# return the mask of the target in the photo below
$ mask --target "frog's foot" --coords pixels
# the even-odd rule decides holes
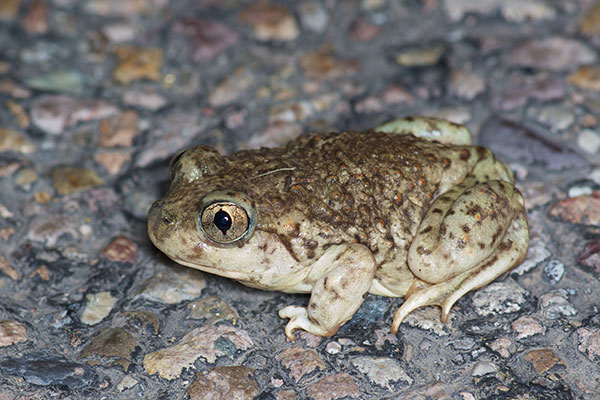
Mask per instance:
[[[294,329],[302,329],[315,335],[328,337],[334,335],[342,325],[350,319],[363,302],[373,280],[376,266],[373,256],[366,246],[359,244],[331,246],[327,251],[312,267],[308,278],[308,282],[314,282],[308,307],[292,306],[285,307],[278,312],[280,317],[290,319],[285,329],[286,336],[291,340],[295,340]]]
[[[458,299],[471,290],[483,287],[522,261],[526,254],[529,241],[528,225],[524,213],[520,213],[509,227],[502,241],[494,253],[475,267],[446,281],[428,286],[420,280],[421,288],[412,287],[403,304],[395,313],[391,328],[391,332],[395,334],[404,318],[411,312],[420,307],[430,305],[442,306],[441,319],[445,324],[451,308]]]

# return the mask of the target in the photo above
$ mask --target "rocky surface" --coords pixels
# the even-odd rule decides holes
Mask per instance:
[[[3,0],[0,6],[0,399],[97,398],[374,399],[386,398],[437,399],[595,399],[600,391],[600,0],[414,0],[215,1],[211,0]],[[396,336],[389,333],[391,316],[402,300],[369,296],[354,318],[330,339],[301,333],[296,343],[287,342],[276,310],[286,305],[306,302],[306,296],[264,292],[172,264],[151,245],[145,233],[145,214],[151,203],[166,192],[169,160],[181,147],[207,143],[226,153],[250,147],[279,145],[303,132],[368,128],[391,118],[413,114],[438,116],[469,125],[478,143],[488,146],[512,167],[527,204],[533,242],[526,262],[498,282],[462,298],[453,309],[447,324],[439,322],[439,309],[425,308],[410,315]]]

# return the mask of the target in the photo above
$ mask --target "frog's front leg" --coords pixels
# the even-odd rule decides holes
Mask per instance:
[[[328,337],[335,334],[341,326],[351,318],[363,302],[368,292],[375,274],[376,264],[372,253],[366,246],[359,244],[331,246],[327,251],[312,267],[307,282],[314,282],[308,307],[294,306],[288,306],[279,311],[279,317],[290,319],[285,329],[286,336],[291,340],[295,340],[294,329],[302,329],[315,335]]]

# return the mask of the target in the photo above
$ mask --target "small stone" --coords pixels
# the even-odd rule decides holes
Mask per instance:
[[[442,44],[435,43],[433,44],[416,47],[409,47],[401,49],[396,52],[395,61],[400,65],[404,67],[423,67],[437,65],[446,51],[446,47]]]
[[[84,7],[85,11],[89,13],[103,16],[126,17],[131,17],[156,13],[160,13],[167,3],[167,0],[91,0],[86,2]]]
[[[53,181],[52,184],[56,191],[60,195],[67,195],[94,187],[99,186],[104,184],[104,180],[93,171],[84,167],[72,165],[63,165],[54,168],[51,170],[50,175]]]
[[[542,335],[546,333],[546,328],[539,323],[535,318],[527,316],[523,316],[512,322],[511,326],[517,333],[517,339],[521,339],[536,335],[537,334],[542,334]]]
[[[549,214],[553,216],[572,223],[579,223],[589,225],[596,225],[600,224],[600,191],[595,191],[590,195],[584,195],[572,198],[568,198],[557,202],[549,209]]]
[[[485,79],[479,74],[474,72],[469,69],[456,69],[452,71],[450,78],[450,92],[461,99],[472,100],[480,94],[484,92],[486,87]]]
[[[101,28],[103,35],[107,38],[110,43],[122,43],[129,42],[134,40],[138,31],[135,26],[127,23],[117,23],[106,25]]]
[[[68,234],[74,238],[79,238],[76,226],[72,219],[66,216],[58,214],[42,214],[32,219],[28,227],[27,238],[32,241],[44,243],[48,247],[53,247],[61,236]]]
[[[439,336],[445,336],[449,335],[449,330],[452,329],[452,322],[455,318],[455,313],[449,313],[448,320],[446,323],[441,322],[440,317],[440,309],[437,307],[423,307],[415,310],[408,315],[404,320],[406,324],[413,327],[417,327],[421,329],[430,331]]]
[[[361,16],[356,19],[352,24],[348,33],[350,38],[356,41],[364,43],[370,42],[378,36],[381,30],[381,28],[377,25],[370,23],[367,18]]]
[[[118,364],[126,371],[131,363],[132,354],[138,345],[132,334],[121,328],[110,328],[102,331],[85,346],[80,354],[80,358],[86,359],[93,358],[97,358],[104,359],[100,362],[91,359],[87,362],[92,366],[101,363],[106,366]]]
[[[111,151],[105,150],[107,151],[99,151],[94,154],[94,160],[103,167],[108,173],[112,175],[116,175],[123,171],[125,165],[131,163],[132,159],[131,152],[127,150],[115,150]]]
[[[545,245],[541,240],[531,240],[527,255],[525,259],[518,267],[514,269],[511,273],[515,273],[521,276],[549,258],[551,254]]]
[[[116,48],[115,53],[117,60],[117,65],[113,71],[112,76],[116,81],[124,85],[128,85],[135,80],[148,79],[155,82],[161,78],[161,71],[163,60],[163,54],[161,49],[155,48],[149,48],[135,47],[127,45],[122,45]]]
[[[542,101],[547,101],[561,99],[566,95],[566,86],[563,80],[555,76],[547,76],[530,83],[524,83],[522,82],[515,84],[513,88],[507,90],[498,97],[493,98],[493,103],[495,108],[505,111],[516,109],[524,106],[530,99],[534,99]]]
[[[223,366],[214,368],[210,370],[197,373],[195,379],[187,390],[187,394],[191,400],[227,400],[231,399],[240,400],[253,400],[260,392],[259,387],[254,377],[254,370],[243,366]]]
[[[507,21],[516,22],[534,21],[551,19],[555,17],[556,11],[543,1],[537,0],[529,0],[526,2],[519,0],[481,0],[477,1],[465,0],[443,0],[444,9],[450,20],[455,22],[459,21],[467,14],[477,14],[487,16],[499,11]]]
[[[576,315],[577,311],[569,302],[567,293],[564,289],[561,289],[544,294],[540,298],[541,313],[545,319],[554,320],[564,317],[570,317]]]
[[[504,282],[496,282],[491,284],[476,292],[473,298],[473,303],[475,307],[475,311],[481,316],[485,316],[497,314],[505,314],[519,311],[527,299],[528,292],[511,279]]]
[[[3,347],[18,343],[26,342],[28,339],[26,326],[16,321],[10,320],[0,320],[0,347]]]
[[[278,121],[268,125],[263,131],[258,134],[254,135],[248,140],[248,148],[273,147],[282,146],[291,140],[296,138],[302,134],[302,127],[300,124],[293,122],[288,122]]]
[[[399,362],[391,358],[377,358],[365,356],[366,357],[359,357],[352,360],[352,363],[361,373],[365,375],[373,382],[377,385],[388,390],[393,390],[398,382],[402,381],[406,382],[409,386],[413,384],[413,379],[404,371]]]
[[[130,389],[139,383],[138,380],[129,375],[125,375],[117,385],[117,390],[120,392]]]
[[[325,376],[309,386],[306,391],[309,397],[313,400],[331,400],[349,397],[352,398],[361,398],[360,390],[354,380],[346,372],[333,375]]]
[[[298,4],[298,10],[302,27],[307,30],[322,34],[327,28],[329,17],[327,11],[320,2],[312,1],[305,1]]]
[[[492,350],[498,353],[501,357],[506,358],[510,357],[511,353],[510,350],[511,342],[509,339],[505,338],[499,338],[490,343],[489,346]]]
[[[578,350],[587,355],[590,360],[594,362],[600,359],[600,329],[594,328],[587,328],[584,327],[577,329],[578,339],[579,339]]]
[[[99,254],[109,260],[115,262],[134,263],[136,259],[138,248],[137,243],[132,239],[123,235],[119,235],[112,240]]]
[[[168,101],[162,96],[158,93],[148,90],[141,89],[139,90],[128,90],[123,93],[122,99],[124,104],[131,106],[137,106],[153,111],[159,110],[168,104]]]
[[[15,184],[22,189],[27,191],[31,190],[32,185],[37,181],[39,177],[36,171],[28,168],[25,168],[20,170],[15,174],[14,181]]]
[[[79,122],[91,121],[108,117],[114,114],[118,111],[114,106],[102,100],[82,100],[62,95],[49,95],[37,97],[32,103],[31,110],[31,117],[33,124],[45,132],[51,134],[57,135],[62,133],[64,129],[75,125]]]
[[[333,54],[330,49],[323,48],[319,50],[308,52],[300,57],[299,64],[304,71],[307,77],[318,79],[326,79],[337,78],[355,73],[359,68],[359,63],[354,60],[341,60],[336,58]]]
[[[581,66],[573,73],[567,79],[569,83],[582,89],[587,90],[600,91],[600,66],[596,65],[589,65],[585,66]]]
[[[411,104],[414,102],[414,98],[412,94],[407,90],[403,87],[398,85],[392,84],[384,90],[379,95],[386,103],[391,104],[398,104],[402,103]]]
[[[29,278],[32,278],[37,276],[44,281],[49,281],[51,276],[49,269],[44,265],[42,265],[33,271],[29,274]]]
[[[286,368],[290,370],[290,375],[296,383],[303,377],[317,369],[322,370],[326,370],[327,366],[319,355],[314,350],[299,348],[288,348],[276,356],[276,359]]]
[[[176,304],[181,302],[199,297],[206,284],[202,273],[196,270],[179,266],[175,266],[159,272],[145,282],[141,291],[138,296],[149,300],[167,304]]]
[[[233,348],[233,352],[241,350],[246,350],[253,346],[253,342],[246,332],[226,325],[220,325],[218,326],[202,327],[194,329],[183,337],[176,345],[162,349],[152,353],[147,354],[144,358],[143,364],[146,371],[150,375],[158,373],[161,378],[170,380],[178,378],[181,374],[184,368],[194,368],[194,363],[198,358],[202,357],[209,363],[214,363],[219,356],[227,355],[228,354],[216,345],[219,341],[227,340]]]
[[[21,1],[22,0],[4,0],[0,2],[0,20],[7,21],[13,20],[17,17]]]
[[[77,71],[60,70],[33,77],[25,80],[26,85],[30,88],[45,91],[78,95],[82,93],[84,88],[84,76]]]
[[[0,369],[4,374],[22,377],[27,383],[40,386],[60,386],[67,390],[72,390],[90,387],[97,378],[97,376],[89,366],[69,361],[59,358],[55,358],[37,353],[33,353],[19,358],[6,358],[0,361]]]
[[[596,1],[592,6],[585,14],[581,21],[579,29],[581,33],[587,36],[600,36],[600,1]]]
[[[513,65],[556,71],[567,71],[582,65],[595,63],[597,57],[594,51],[587,45],[574,39],[563,37],[549,37],[551,38],[535,39],[529,40],[517,47],[507,54],[507,62]]]
[[[178,21],[174,24],[173,33],[177,35],[185,35],[191,42],[191,59],[196,62],[204,62],[209,61],[218,55],[224,52],[238,42],[239,38],[237,33],[226,25],[216,21],[201,19],[184,18]]]
[[[125,111],[107,119],[100,121],[99,127],[100,137],[99,144],[103,147],[128,147],[132,145],[135,138],[138,134],[138,114],[134,111]]]
[[[262,3],[258,2],[251,5],[243,10],[240,15],[240,20],[244,23],[251,25],[253,29],[254,35],[258,40],[265,41],[271,40],[284,41],[290,41],[296,39],[299,34],[299,28],[293,15],[284,6],[277,4]]]
[[[562,278],[565,272],[565,267],[563,263],[558,260],[552,259],[544,268],[544,275],[551,283],[555,284],[559,282]]]
[[[247,89],[251,87],[254,82],[254,74],[249,70],[245,68],[239,68],[218,84],[209,96],[209,102],[214,107],[219,107],[228,104],[237,100]]]
[[[600,239],[596,239],[587,243],[584,248],[577,258],[577,262],[585,267],[590,268],[596,277],[600,277]]]
[[[133,311],[125,312],[121,314],[129,319],[135,319],[141,322],[143,326],[147,326],[151,327],[155,334],[158,335],[160,325],[159,316],[155,313],[150,311],[141,310],[137,311]]]
[[[193,302],[188,305],[189,313],[188,318],[197,319],[206,319],[206,325],[213,325],[218,322],[223,321],[230,321],[232,325],[236,325],[239,317],[235,311],[226,303],[217,297],[215,296],[210,296],[198,301]]]
[[[31,91],[19,85],[13,81],[7,78],[3,78],[5,79],[0,79],[0,93],[9,95],[14,98],[24,99],[25,98],[29,98],[31,95]]]
[[[526,353],[523,357],[524,360],[532,365],[538,374],[543,374],[551,369],[557,365],[565,365],[559,357],[557,357],[553,351],[549,349],[535,349],[537,350],[532,350]]]
[[[579,134],[577,138],[577,143],[579,147],[586,152],[590,154],[595,154],[599,152],[600,148],[600,133],[594,130],[588,129],[583,129]]]
[[[24,107],[20,104],[14,101],[9,99],[5,103],[7,109],[9,110],[18,126],[22,129],[27,129],[30,125],[30,120],[28,115]]]
[[[542,106],[538,108],[530,108],[528,114],[543,124],[549,127],[553,131],[558,131],[565,130],[571,126],[575,121],[575,115],[573,111],[558,105],[549,105],[545,106]]]
[[[113,297],[109,292],[105,291],[86,295],[87,304],[82,313],[81,322],[87,325],[94,325],[100,322],[109,315],[117,301],[117,298]]]
[[[375,96],[369,96],[365,98],[358,101],[354,104],[354,111],[359,114],[364,113],[375,113],[383,111],[384,105],[380,98]]]
[[[326,346],[325,350],[328,354],[332,354],[332,355],[341,353],[342,347],[338,342],[329,342]]]
[[[6,152],[11,151],[20,153],[25,154],[29,154],[35,151],[35,148],[29,140],[22,134],[16,131],[6,128],[0,128],[0,152]]]
[[[498,370],[497,366],[495,364],[488,361],[480,361],[475,364],[471,373],[472,376],[483,376],[496,373]]]

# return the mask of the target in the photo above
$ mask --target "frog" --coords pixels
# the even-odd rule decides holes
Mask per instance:
[[[524,259],[529,245],[529,229],[523,196],[516,187],[512,171],[487,148],[473,145],[470,131],[464,126],[433,117],[414,116],[395,119],[369,130],[303,134],[281,147],[241,150],[228,156],[207,145],[191,147],[174,156],[170,168],[171,187],[163,198],[154,203],[148,213],[147,232],[154,245],[176,263],[237,281],[252,288],[289,293],[310,294],[307,305],[289,305],[279,309],[278,316],[288,321],[284,331],[288,339],[295,340],[296,329],[319,336],[331,337],[354,315],[369,294],[390,297],[403,297],[404,301],[394,313],[390,330],[395,335],[406,316],[421,306],[441,306],[441,321],[446,322],[454,303],[468,292],[485,286],[508,272]]]

